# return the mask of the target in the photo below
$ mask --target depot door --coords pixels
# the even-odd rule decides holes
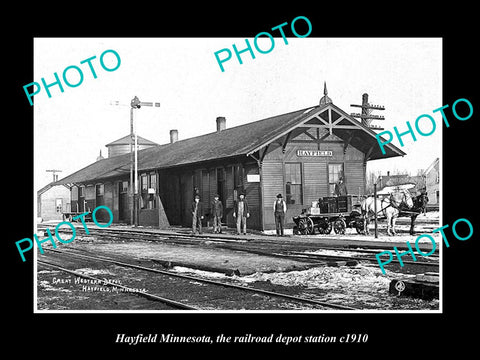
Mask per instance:
[[[129,215],[130,215],[129,211],[128,200],[128,184],[127,180],[119,183],[119,221],[123,222],[127,222],[129,219]]]

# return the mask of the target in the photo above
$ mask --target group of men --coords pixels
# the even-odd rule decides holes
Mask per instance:
[[[246,235],[247,227],[247,220],[250,216],[250,213],[248,203],[245,194],[241,193],[237,201],[235,200],[233,216],[236,220],[237,232],[238,235],[242,234]],[[273,205],[273,211],[276,227],[276,232],[277,236],[284,236],[285,215],[287,211],[287,206],[282,194],[278,194]],[[197,194],[192,204],[192,232],[197,234],[197,228],[200,235],[202,232],[202,221],[204,218],[204,211],[202,202],[200,200],[200,196]],[[215,194],[214,199],[211,204],[211,215],[213,219],[213,227],[214,233],[222,233],[222,228],[221,227],[223,215],[223,205],[219,198],[219,194]],[[335,186],[334,194],[338,196],[347,194],[347,190],[342,177],[341,176]]]
[[[234,205],[234,209],[233,216],[236,220],[237,230],[238,235],[242,234],[246,235],[247,231],[247,220],[250,216],[250,212],[247,199],[245,198],[245,194],[241,193]],[[202,221],[204,218],[204,208],[199,195],[195,195],[191,210],[192,212],[192,232],[202,234]],[[286,203],[283,199],[282,195],[278,194],[273,206],[275,221],[276,223],[277,235],[282,236],[284,235],[284,222],[286,210]],[[215,194],[214,199],[211,204],[211,214],[213,221],[213,227],[214,233],[221,233],[222,231],[223,205],[219,198],[219,194]]]

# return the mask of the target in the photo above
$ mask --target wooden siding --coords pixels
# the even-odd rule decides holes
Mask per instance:
[[[158,226],[159,220],[159,218],[158,209],[141,209],[139,212],[139,224],[149,226]]]
[[[103,205],[108,207],[112,212],[113,215],[113,183],[109,182],[104,184],[104,195],[96,198],[96,202],[95,207]],[[109,221],[110,217],[107,211],[103,209],[101,209],[96,212],[96,217],[98,221],[107,222]]]
[[[325,162],[320,162],[318,163],[304,163],[303,170],[303,177],[304,181],[303,192],[304,196],[303,197],[305,206],[310,206],[311,202],[319,199],[319,197],[328,196],[328,171],[327,166]]]
[[[225,168],[226,184],[226,191],[225,195],[226,201],[226,205],[227,209],[229,208],[233,208],[235,199],[234,198],[234,185],[233,170],[233,166],[228,166]]]
[[[161,198],[164,205],[165,212],[169,222],[172,225],[181,225],[181,213],[180,190],[180,180],[177,174],[173,173],[165,172],[160,172],[159,181],[159,194]]]
[[[201,173],[201,183],[200,192],[201,200],[203,203],[205,213],[210,213],[211,209],[210,208],[211,201],[210,200],[210,187],[209,174],[208,170],[202,170]]]
[[[282,162],[264,162],[262,166],[263,197],[264,225],[265,229],[273,229],[275,226],[275,222],[273,214],[273,204],[278,193],[284,194],[284,171]],[[288,221],[288,216],[286,216],[286,221]]]
[[[95,186],[93,185],[87,185],[85,188],[85,198],[87,201],[90,200],[95,200]]]
[[[273,202],[276,197],[277,193],[284,193],[284,173],[283,166],[281,162],[264,162],[262,168],[262,175],[263,187],[264,195],[263,193],[264,204],[268,203]]]
[[[346,146],[342,140],[334,135],[329,136],[319,143],[312,141],[312,137],[326,135],[325,131],[317,133],[317,129],[308,129],[307,131],[311,136],[301,133],[291,138],[295,142],[288,142],[284,150],[282,146],[283,140],[271,144],[264,159],[262,168],[264,223],[266,229],[275,229],[272,205],[277,194],[281,192],[285,198],[284,169],[284,163],[301,163],[302,179],[302,202],[298,204],[287,204],[287,213],[285,219],[287,228],[294,226],[292,217],[301,213],[302,209],[309,208],[312,202],[321,197],[330,196],[328,173],[329,164],[343,164],[344,176],[348,192],[352,194],[365,194],[365,180],[364,153],[351,146]],[[311,150],[332,151],[331,156],[297,156],[297,150]]]
[[[209,181],[209,202],[210,204],[213,200],[215,195],[218,191],[217,190],[217,185],[216,168],[211,168],[208,173],[209,175],[208,179]]]
[[[347,188],[348,193],[354,195],[365,195],[365,171],[364,167],[363,162],[356,162],[348,161],[344,163],[345,180],[345,184]]]
[[[260,187],[260,182],[247,182],[247,175],[259,174],[259,170],[257,164],[252,163],[244,166],[244,176],[243,180],[246,196],[249,206],[250,213],[250,217],[247,222],[248,228],[262,229],[261,218],[261,210]]]
[[[71,207],[71,203],[74,203],[70,199],[70,190],[62,185],[54,186],[37,196],[37,201],[38,211],[37,216],[41,217],[42,221],[51,220],[62,220],[63,216],[62,212],[69,212]],[[57,199],[61,199],[62,204],[62,208],[57,210]]]

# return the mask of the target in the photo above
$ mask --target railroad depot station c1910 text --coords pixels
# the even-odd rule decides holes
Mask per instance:
[[[366,167],[368,161],[406,155],[393,144],[385,144],[384,155],[378,145],[374,128],[357,119],[335,105],[329,97],[325,85],[324,94],[318,105],[228,128],[224,117],[216,117],[216,132],[181,140],[177,130],[170,130],[170,143],[158,145],[138,136],[138,206],[136,210],[136,222],[142,226],[164,227],[170,225],[190,226],[192,220],[191,205],[195,195],[200,195],[207,219],[213,198],[217,193],[224,207],[223,223],[230,227],[235,227],[234,202],[242,192],[248,201],[250,215],[248,222],[248,229],[265,230],[276,229],[272,206],[277,194],[283,194],[287,205],[285,217],[286,227],[293,226],[292,218],[320,197],[333,196],[336,182],[342,177],[350,194],[366,195]],[[70,189],[70,207],[72,212],[83,213],[103,204],[112,210],[114,223],[132,223],[132,198],[129,194],[131,158],[129,136],[109,144],[109,155],[58,181],[54,185],[67,185]],[[96,216],[101,220],[101,213]]]

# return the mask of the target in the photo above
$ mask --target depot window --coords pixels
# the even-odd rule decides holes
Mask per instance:
[[[302,205],[302,197],[303,189],[302,178],[301,163],[285,163],[285,170],[286,192],[286,204],[293,204]]]
[[[142,174],[141,177],[141,190],[142,192],[146,192],[148,189],[148,179],[146,174]]]
[[[96,194],[97,198],[99,196],[103,196],[104,194],[104,184],[97,184],[96,187]]]
[[[337,163],[335,164],[328,164],[328,172],[329,190],[329,194],[334,194],[335,190],[335,185],[338,181],[340,177],[343,177],[343,173],[344,169],[343,167],[343,163]]]
[[[123,193],[127,193],[128,191],[128,181],[122,181],[121,183],[120,192]]]
[[[157,208],[156,192],[157,186],[157,173],[150,173],[148,174],[143,174],[141,177],[141,194],[140,198],[141,204],[141,209],[153,209]]]

